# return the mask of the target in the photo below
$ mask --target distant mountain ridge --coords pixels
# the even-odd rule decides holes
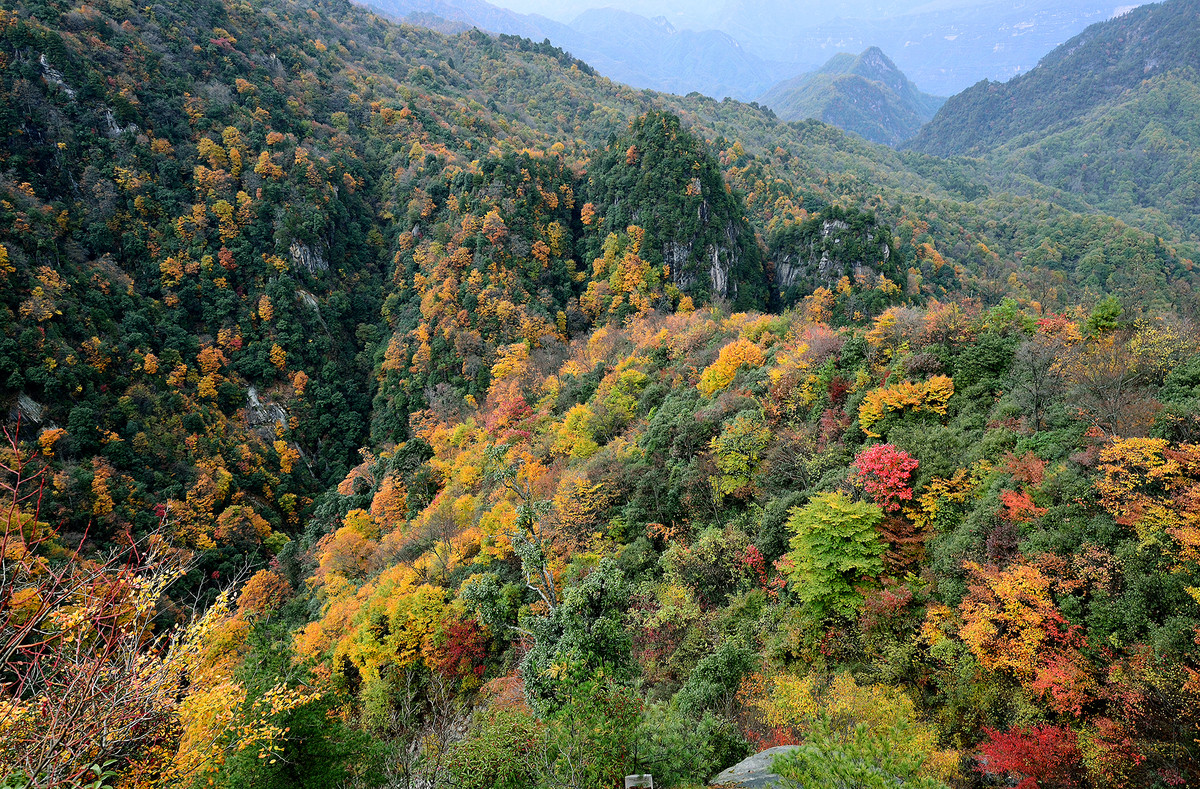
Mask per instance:
[[[524,36],[538,42],[547,39],[613,79],[637,87],[683,94],[694,91],[718,98],[753,99],[779,81],[813,69],[836,52],[858,52],[873,46],[885,48],[896,64],[918,84],[938,95],[950,95],[982,79],[1004,79],[1030,70],[1045,53],[1091,24],[1111,17],[1115,6],[1108,0],[1048,0],[1038,3],[991,0],[950,0],[933,4],[916,0],[883,0],[873,5],[871,18],[845,18],[841,7],[804,0],[728,0],[720,10],[703,16],[704,21],[672,25],[654,9],[641,13],[609,7],[586,10],[568,21],[512,11],[481,0],[359,0],[402,21],[446,30],[433,19],[412,14],[430,14],[490,32]]]
[[[1146,229],[1176,244],[1200,242],[1200,108],[1200,0],[1174,0],[1138,8],[1113,20],[1093,26],[1048,55],[1036,69],[1007,83],[983,82],[949,99],[933,119],[905,146],[929,155],[982,157],[998,188],[1053,189],[1054,199],[1081,211],[1101,211]]]
[[[926,153],[946,156],[982,153],[1025,134],[1044,134],[1073,123],[1098,106],[1117,99],[1125,91],[1137,88],[1147,79],[1175,68],[1200,68],[1200,0],[1173,0],[1164,3],[1142,6],[1112,20],[1092,26],[1046,55],[1036,69],[1002,84],[984,80],[948,100],[931,123],[907,146]]]
[[[517,35],[536,41],[549,40],[612,79],[639,88],[646,88],[683,95],[694,91],[717,98],[751,99],[782,78],[795,73],[796,65],[768,61],[752,53],[727,33],[716,30],[695,31],[675,28],[664,17],[651,18],[611,8],[591,9],[567,24],[534,14],[521,14],[477,0],[371,0],[370,6],[407,23],[434,28],[444,27],[428,15],[494,33]]]
[[[878,47],[871,47],[856,56],[848,53],[839,53],[818,70],[778,83],[760,97],[759,101],[772,109],[784,120],[814,118],[854,133],[874,142],[895,146],[913,136],[923,123],[931,119],[946,99],[921,92]]]
[[[858,52],[872,45],[885,49],[903,71],[926,90],[942,95],[953,94],[984,78],[1005,79],[1032,69],[1044,54],[1093,23],[1109,19],[1118,3],[1113,0],[1046,0],[1042,2],[990,0],[952,0],[932,3],[919,0],[878,0],[871,4],[871,16],[849,17],[842,6],[808,0],[729,0],[715,26],[729,33],[757,55],[766,59],[787,60],[802,52],[805,58],[823,59],[842,51]]]

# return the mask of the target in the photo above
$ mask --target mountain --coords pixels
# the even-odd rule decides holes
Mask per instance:
[[[195,16],[130,8],[4,12],[8,67],[0,75],[0,166],[3,170],[0,397],[70,435],[60,457],[115,475],[128,493],[103,520],[103,533],[154,528],[139,489],[179,503],[187,530],[221,515],[206,490],[213,485],[253,507],[284,536],[309,501],[353,464],[368,439],[405,441],[410,411],[424,407],[443,386],[481,398],[506,347],[543,336],[576,337],[601,318],[637,308],[723,297],[740,310],[794,302],[825,281],[824,251],[850,277],[839,295],[865,316],[902,299],[976,298],[989,305],[1022,292],[1048,308],[1065,308],[1071,293],[1116,294],[1134,311],[1192,304],[1191,253],[1049,189],[999,183],[978,163],[901,154],[814,120],[788,124],[755,105],[637,90],[613,82],[549,43],[470,31],[447,37],[426,29],[388,24],[356,5],[271,2],[248,16],[219,0],[202,0]],[[850,207],[872,216],[848,224],[861,243],[825,231],[829,245],[780,231]],[[56,499],[72,533],[87,534],[90,513],[67,505],[92,490],[82,475]],[[267,551],[260,539],[208,553],[206,572],[229,572],[245,554]],[[638,279],[618,277],[608,250],[649,265]],[[652,112],[679,118],[654,134],[634,122]],[[878,244],[880,225],[892,232],[886,261]],[[864,252],[839,258],[837,245]]]
[[[881,50],[872,46],[857,56],[844,53],[834,56],[820,70],[778,83],[758,98],[759,102],[771,108],[784,120],[814,118],[854,133],[874,142],[894,146],[913,136],[921,125],[932,118],[945,99],[926,94],[917,89]]]
[[[785,66],[758,58],[726,33],[715,30],[695,31],[675,28],[663,16],[650,19],[633,13],[612,9],[595,9],[584,12],[569,25],[578,35],[573,45],[560,44],[591,64],[593,53],[606,56],[607,66],[595,65],[605,76],[635,86],[683,95],[695,91],[717,98],[729,97],[748,100],[785,73]]]
[[[724,32],[713,30],[676,29],[663,17],[649,18],[631,12],[608,8],[586,10],[567,25],[536,14],[521,14],[477,0],[375,0],[372,6],[399,19],[415,23],[419,18],[413,14],[429,14],[496,33],[522,36],[538,41],[547,40],[589,63],[607,77],[629,85],[683,95],[694,91],[718,98],[751,99],[793,68],[757,57]],[[439,23],[426,17],[434,27]]]
[[[872,14],[842,15],[837,4],[775,0],[729,0],[716,26],[733,36],[749,50],[766,59],[783,61],[829,57],[838,52],[856,52],[872,46],[884,48],[908,77],[934,94],[951,95],[983,79],[1003,80],[1032,69],[1045,53],[1093,23],[1109,18],[1115,3],[1098,0],[1048,0],[1044,2],[998,2],[994,0],[951,0],[934,3],[904,0],[871,4]]]
[[[1077,201],[1077,207],[1090,206],[1121,217],[1168,238],[1200,239],[1196,178],[1200,173],[1200,129],[1194,119],[1200,115],[1200,3],[1195,0],[1173,0],[1137,8],[1118,18],[1091,27],[1046,56],[1035,70],[1004,83],[982,82],[947,101],[937,115],[906,147],[941,156],[957,155],[980,156],[991,162],[999,184],[1021,175],[1061,192],[1061,202]]]
[[[0,774],[21,786],[308,787],[603,787],[651,766],[662,789],[697,787],[751,752],[786,741],[805,743],[778,765],[792,785],[958,786],[1039,783],[1082,787],[1200,785],[1200,643],[1200,348],[1194,252],[1024,175],[1005,182],[991,160],[895,151],[816,120],[785,122],[760,105],[630,88],[547,42],[471,29],[450,35],[387,20],[343,0],[192,0],[186,4],[9,0],[0,12],[0,487]],[[1154,76],[1156,101],[1183,101],[1166,73]]]
[[[1002,83],[984,80],[950,99],[936,118],[910,145],[913,149],[944,156],[977,154],[1025,135],[1040,136],[1078,124],[1081,118],[1105,104],[1128,100],[1130,91],[1140,89],[1148,79],[1177,69],[1200,69],[1200,4],[1192,0],[1171,0],[1160,4],[1142,6],[1115,19],[1092,26],[1046,55],[1035,70]]]

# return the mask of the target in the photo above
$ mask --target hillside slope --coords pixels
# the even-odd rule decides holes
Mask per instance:
[[[857,134],[873,142],[894,146],[912,137],[923,124],[932,118],[945,99],[926,94],[917,89],[881,50],[872,46],[857,56],[844,53],[834,56],[819,70],[778,83],[759,97],[758,101],[772,109],[785,121],[814,118]]]
[[[948,100],[933,121],[908,144],[912,149],[941,156],[982,154],[1027,134],[1044,135],[1072,125],[1092,110],[1119,99],[1126,91],[1138,89],[1146,79],[1177,69],[1200,69],[1200,3],[1195,0],[1172,0],[1139,7],[1117,18],[1091,26],[1044,57],[1036,69],[1002,84],[985,80]]]
[[[786,123],[761,106],[631,89],[547,43],[471,30],[450,36],[387,21],[343,0],[196,0],[183,6],[20,0],[0,11],[0,398],[7,414],[0,456],[0,774],[48,789],[94,784],[273,789],[610,786],[650,765],[663,788],[697,786],[753,749],[802,740],[806,746],[782,770],[798,785],[1000,785],[1051,778],[1060,785],[1159,787],[1199,782],[1200,370],[1194,267],[1180,249],[1028,179],[1003,192],[985,162],[894,151],[815,120]]]
[[[408,418],[442,387],[482,397],[503,348],[587,331],[603,314],[725,296],[740,310],[806,295],[793,284],[822,281],[813,270],[799,271],[784,228],[852,207],[894,231],[887,261],[847,257],[836,266],[851,275],[839,292],[841,308],[867,317],[897,302],[972,296],[992,305],[1007,296],[1065,306],[1072,294],[1117,294],[1132,309],[1195,307],[1186,254],[1120,222],[1054,202],[1052,193],[1010,195],[988,186],[983,172],[935,159],[911,159],[817,122],[781,123],[770,111],[702,96],[678,97],[622,87],[550,45],[390,25],[348,3],[267,4],[257,11],[207,0],[190,17],[116,7],[4,12],[0,161],[5,171],[1,242],[6,263],[0,362],[4,401],[29,399],[42,424],[67,428],[62,452],[81,474],[63,490],[58,511],[82,534],[90,511],[67,503],[94,496],[89,478],[110,473],[123,482],[98,535],[156,526],[143,496],[178,501],[241,468],[223,485],[226,500],[194,493],[196,527],[239,496],[286,536],[313,495],[355,461],[358,447],[377,439],[404,440]],[[631,121],[651,112],[678,116],[687,143],[633,138]],[[649,268],[631,280],[607,262],[630,249],[627,224],[645,223]],[[213,569],[268,550],[260,538],[212,556]],[[593,282],[611,296],[584,299]]]
[[[996,188],[1024,191],[1031,182],[1047,187],[1054,200],[1075,210],[1107,213],[1173,241],[1194,244],[1200,240],[1200,196],[1195,185],[1200,171],[1200,78],[1200,3],[1190,0],[1172,0],[1163,4],[1141,7],[1119,18],[1091,28],[1047,56],[1037,69],[1006,84],[983,83],[951,99],[906,147],[939,155],[983,156]]]

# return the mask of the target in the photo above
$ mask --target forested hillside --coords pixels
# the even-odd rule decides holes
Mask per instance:
[[[1044,57],[1036,69],[1002,84],[985,80],[948,101],[939,119],[921,132],[910,147],[943,156],[981,153],[1025,134],[1042,135],[1073,123],[1097,107],[1120,97],[1125,91],[1138,88],[1148,78],[1178,69],[1200,68],[1200,45],[1195,34],[1200,7],[1194,0],[1172,0],[1144,5],[1108,21],[1094,24]]]
[[[857,56],[846,53],[835,55],[818,70],[779,83],[757,98],[785,120],[813,118],[855,133],[873,142],[895,146],[912,137],[922,125],[933,117],[943,99],[923,93],[910,81],[880,49],[872,46]]]
[[[1054,201],[1075,210],[1104,212],[1163,237],[1194,246],[1200,238],[1200,225],[1197,221],[1200,130],[1195,120],[1200,113],[1198,71],[1200,67],[1200,5],[1192,0],[1173,0],[1136,9],[1109,22],[1093,26],[1047,55],[1036,69],[1005,84],[983,82],[952,98],[906,147],[941,156],[961,155],[982,157],[997,187],[1019,191],[1045,187]]]
[[[1180,786],[1195,782],[1200,674],[1200,363],[1192,250],[1026,181],[1004,186],[982,162],[894,152],[815,121],[786,124],[758,105],[630,90],[550,45],[472,31],[450,36],[388,22],[341,0],[198,0],[185,6],[7,0],[0,11],[0,393],[7,414],[0,574],[0,766],[9,786],[608,786],[644,767],[660,786],[692,786],[767,744],[805,743],[782,769],[794,785],[825,786],[839,770],[889,785]]]

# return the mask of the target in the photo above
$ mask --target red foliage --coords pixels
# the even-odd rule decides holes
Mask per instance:
[[[503,442],[515,437],[525,439],[531,434],[525,429],[526,423],[534,414],[533,410],[528,404],[523,395],[516,391],[506,390],[487,414],[485,420],[485,428],[496,441]],[[494,399],[489,395],[489,401]]]
[[[1057,336],[1063,333],[1074,324],[1064,315],[1058,314],[1051,312],[1047,312],[1045,316],[1037,321],[1037,328],[1039,333],[1053,336]]]
[[[765,563],[765,559],[759,550],[756,545],[750,544],[745,550],[740,562],[756,577],[763,588],[767,588],[767,575]]]
[[[1101,785],[1125,787],[1137,784],[1144,775],[1142,771],[1146,758],[1139,750],[1130,730],[1124,725],[1108,718],[1099,718],[1092,721],[1096,730],[1093,736],[1093,749],[1096,755],[1089,760],[1089,769],[1100,781]]]
[[[925,532],[907,518],[899,515],[890,515],[881,522],[878,528],[879,532],[888,544],[884,557],[886,565],[891,571],[899,573],[915,567],[924,555]]]
[[[828,387],[828,395],[831,403],[840,406],[843,402],[852,385],[852,382],[840,376],[833,376],[829,382]]]
[[[1010,452],[1005,454],[1005,461],[1004,470],[1013,476],[1015,480],[1029,486],[1036,487],[1041,485],[1047,463],[1039,458],[1032,451],[1028,451],[1023,455],[1019,457]]]
[[[859,479],[867,492],[885,512],[897,512],[901,506],[900,502],[912,500],[913,492],[908,483],[913,471],[918,467],[918,461],[907,453],[891,444],[883,444],[871,447],[858,454],[853,463]]]
[[[1016,789],[1051,789],[1057,787],[1078,787],[1083,768],[1082,759],[1075,732],[1065,727],[1042,725],[1043,726],[1014,728],[1005,732],[984,728],[987,738],[981,745],[982,756],[978,769],[987,774],[997,776],[1012,776],[1021,779]]]
[[[773,747],[798,744],[802,741],[791,727],[771,727],[761,731],[751,727],[742,727],[743,733],[756,753]]]
[[[432,667],[448,678],[453,679],[465,679],[472,676],[481,678],[485,669],[486,644],[484,634],[476,621],[472,619],[447,623],[442,632],[442,638],[432,659]]]
[[[1051,708],[1064,715],[1081,716],[1084,706],[1095,696],[1097,685],[1091,673],[1091,667],[1084,656],[1075,649],[1053,651],[1042,659],[1034,679],[1029,686],[1034,693],[1045,698]]]
[[[1004,491],[999,495],[1003,507],[999,515],[1004,519],[1014,523],[1025,523],[1045,514],[1048,510],[1035,504],[1028,492]]]
[[[818,448],[823,450],[829,443],[839,441],[853,419],[841,409],[827,409],[823,413],[819,421],[820,435],[818,443]]]
[[[914,598],[913,592],[908,586],[890,578],[884,580],[882,588],[872,591],[864,597],[859,623],[864,632],[870,632],[897,620],[901,612],[908,607]]]

